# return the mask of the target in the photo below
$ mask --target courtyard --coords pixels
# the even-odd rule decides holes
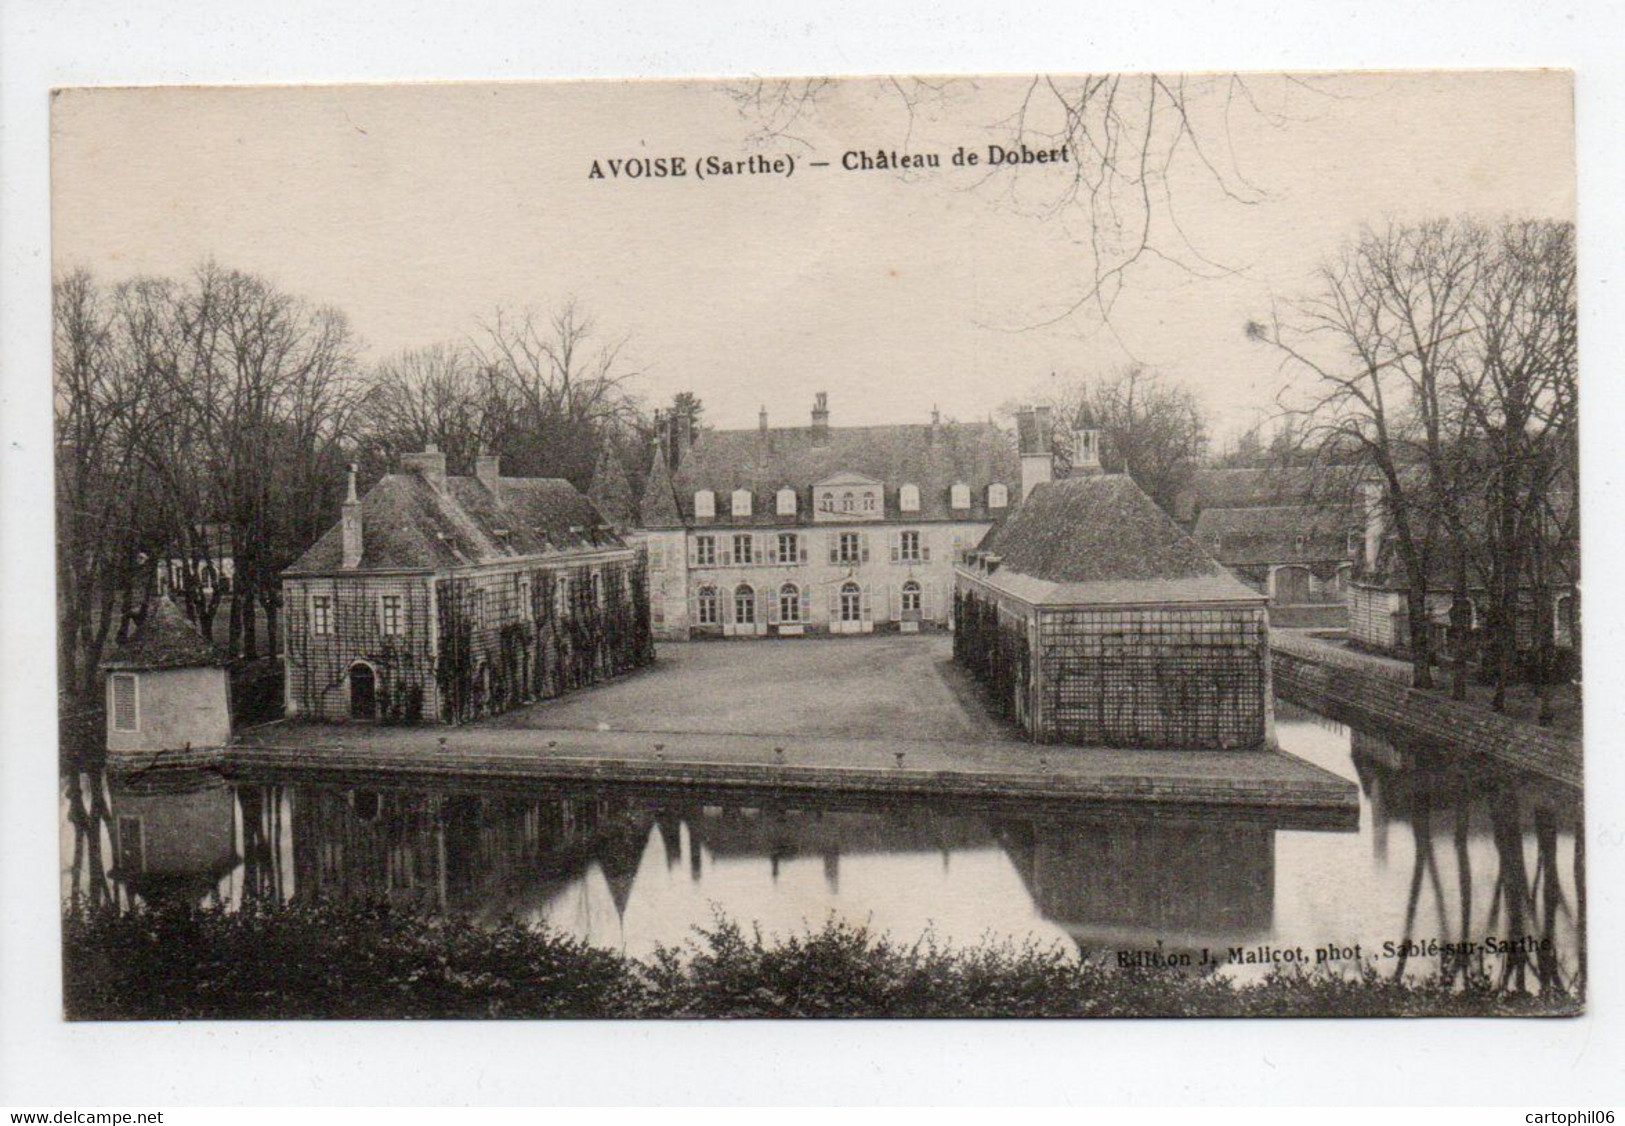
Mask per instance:
[[[1317,827],[1348,827],[1358,808],[1353,784],[1280,750],[1201,752],[1173,750],[1036,746],[989,712],[975,683],[951,659],[951,637],[928,635],[774,641],[697,642],[661,645],[654,665],[608,683],[463,726],[397,726],[276,721],[245,731],[228,750],[226,771],[264,777],[279,771],[324,771],[402,778],[415,775],[739,788],[755,792],[801,790],[1060,799],[1071,801],[1265,809],[1274,823],[1289,815],[1311,817]]]
[[[656,664],[619,681],[496,717],[485,725],[494,728],[663,732],[677,734],[775,735],[848,739],[983,743],[1021,740],[1020,732],[990,715],[977,686],[952,660],[951,636],[945,634],[753,641],[672,643],[659,645]]]

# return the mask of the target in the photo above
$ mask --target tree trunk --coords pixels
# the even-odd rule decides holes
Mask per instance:
[[[1425,583],[1420,585],[1413,583],[1407,593],[1407,615],[1410,635],[1413,687],[1427,689],[1433,688],[1430,629],[1431,624],[1427,609]]]
[[[257,659],[256,600],[253,591],[245,589],[241,601],[241,628],[242,656],[247,660]]]
[[[1466,589],[1465,575],[1458,572],[1450,611],[1451,657],[1453,676],[1451,695],[1454,700],[1463,700],[1467,699],[1467,682],[1471,642],[1472,612]]]

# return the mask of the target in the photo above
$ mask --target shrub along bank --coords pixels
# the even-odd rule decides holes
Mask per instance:
[[[1357,976],[1282,971],[1254,984],[1160,969],[1120,969],[1060,947],[996,943],[959,948],[926,939],[904,944],[859,926],[832,921],[820,929],[774,940],[722,918],[684,944],[639,960],[512,919],[493,926],[392,907],[318,902],[224,910],[171,907],[122,913],[109,909],[68,910],[64,915],[65,1010],[70,1019],[431,1018],[1091,1017],[1096,1016],[1552,1015],[1579,1012],[1581,1002],[1568,994],[1533,996],[1498,990],[1482,979],[1460,984],[1396,982],[1369,969]]]

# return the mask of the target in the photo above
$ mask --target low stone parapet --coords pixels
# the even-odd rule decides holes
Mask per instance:
[[[1584,775],[1580,740],[1486,710],[1481,707],[1410,687],[1377,661],[1303,638],[1277,634],[1271,638],[1274,687],[1280,697],[1338,720],[1402,741],[1408,740],[1478,756],[1579,789]]]

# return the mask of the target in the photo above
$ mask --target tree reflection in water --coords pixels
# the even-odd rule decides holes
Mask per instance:
[[[1566,991],[1582,997],[1585,989],[1583,833],[1578,831],[1579,796],[1557,785],[1424,750],[1401,750],[1380,738],[1356,731],[1352,740],[1353,762],[1371,807],[1376,839],[1383,839],[1388,821],[1407,822],[1415,845],[1404,917],[1404,939],[1394,975],[1406,975],[1411,944],[1422,934],[1417,920],[1426,896],[1438,920],[1438,935],[1450,946],[1439,954],[1439,974],[1448,983],[1487,979],[1502,988]],[[1472,837],[1487,830],[1497,867],[1482,925],[1475,927]],[[1450,825],[1450,851],[1457,873],[1454,921],[1440,872],[1434,828],[1435,816]],[[1573,834],[1573,903],[1565,892],[1561,880],[1560,834]],[[1486,950],[1490,937],[1502,944],[1499,952]],[[1573,959],[1565,957],[1565,944],[1573,947]]]
[[[548,923],[596,942],[627,944],[629,914],[642,905],[633,953],[683,939],[718,906],[738,920],[794,929],[799,918],[816,925],[830,912],[970,943],[991,936],[1070,941],[1093,952],[1165,944],[1167,950],[1389,938],[1400,919],[1405,942],[1479,943],[1470,956],[1402,949],[1391,973],[1528,990],[1581,992],[1585,983],[1583,853],[1576,796],[1354,734],[1351,765],[1368,803],[1355,848],[1304,848],[1331,829],[1259,810],[1191,816],[1004,803],[977,808],[855,798],[724,794],[444,781],[431,788],[410,780],[339,781],[301,777],[225,781],[215,774],[158,772],[123,780],[80,771],[63,775],[64,899],[71,906],[128,908],[160,898],[233,906],[318,896],[388,901],[494,919],[510,915]],[[1307,877],[1348,887],[1341,915],[1323,920],[1297,901]],[[1388,837],[1395,826],[1408,827],[1415,846],[1410,868],[1384,884]],[[1483,950],[1485,935],[1537,940],[1502,957]],[[1565,888],[1563,850],[1572,838],[1572,882]],[[1294,859],[1295,875],[1283,883],[1283,858]]]

